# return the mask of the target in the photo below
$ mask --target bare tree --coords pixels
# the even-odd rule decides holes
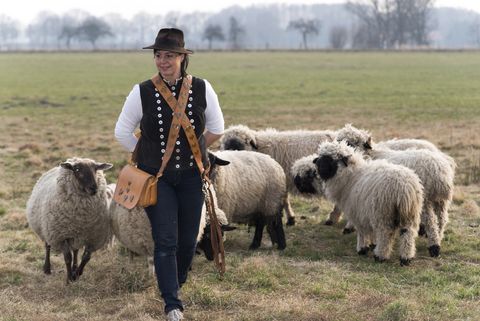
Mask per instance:
[[[112,32],[111,32],[110,28],[104,21],[94,17],[90,17],[81,24],[78,29],[78,33],[80,37],[85,39],[89,41],[92,45],[93,49],[96,49],[96,42],[99,38],[107,36],[113,36]]]
[[[330,31],[329,40],[330,44],[333,49],[342,49],[345,47],[347,40],[348,36],[348,32],[346,28],[342,26],[334,26]]]
[[[429,42],[428,36],[429,28],[428,20],[430,11],[433,6],[435,0],[357,0],[348,2],[346,8],[360,19],[360,29],[356,32],[369,32],[369,35],[358,37],[368,41],[372,48],[385,48],[400,47],[407,44],[422,45],[427,45]]]
[[[59,16],[50,12],[42,11],[37,16],[33,23],[27,27],[27,36],[29,37],[31,44],[35,47],[39,47],[43,49],[54,48],[59,48],[59,37],[61,33],[62,25],[61,20]]]
[[[240,49],[240,38],[244,33],[245,35],[245,28],[240,25],[238,21],[235,17],[231,16],[229,20],[229,26],[230,24],[229,33],[229,38],[233,50],[237,50]]]
[[[8,43],[18,38],[20,28],[19,27],[19,22],[13,19],[8,16],[2,14],[1,16],[0,14],[0,48],[1,50],[4,46],[7,50],[8,48]]]
[[[209,40],[208,41],[208,49],[211,50],[212,48],[212,44],[213,40],[215,40],[224,41],[225,39],[222,28],[220,25],[213,25],[209,24],[205,29],[203,35],[203,39]]]
[[[321,27],[321,25],[320,21],[316,19],[306,20],[302,19],[294,20],[290,21],[288,26],[287,29],[293,29],[299,31],[302,36],[302,39],[303,47],[306,51],[308,49],[307,42],[307,36],[311,34],[314,35],[318,35],[320,31]]]

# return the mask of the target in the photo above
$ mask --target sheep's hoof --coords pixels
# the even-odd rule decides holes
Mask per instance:
[[[369,247],[365,247],[361,248],[358,252],[357,251],[358,255],[367,255],[369,250]]]
[[[385,259],[380,257],[376,255],[374,255],[374,257],[375,261],[381,263],[385,261]]]
[[[430,256],[433,257],[438,257],[440,254],[440,246],[438,245],[433,245],[428,248]]]
[[[289,217],[286,224],[288,226],[294,226],[296,222],[295,221],[295,217]]]
[[[43,270],[44,274],[49,275],[51,275],[51,271],[50,267],[44,266]]]
[[[344,235],[353,233],[354,231],[355,233],[355,228],[345,228],[344,227],[343,232]]]
[[[325,223],[325,225],[330,226],[334,224],[334,222],[332,220],[328,219]]]
[[[411,259],[400,258],[400,265],[403,266],[409,266],[411,263]]]
[[[249,250],[255,250],[259,248],[261,246],[258,244],[253,244],[253,243],[249,246]]]

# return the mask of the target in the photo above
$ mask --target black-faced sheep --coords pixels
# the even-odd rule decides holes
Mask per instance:
[[[238,125],[227,128],[221,140],[221,150],[244,150],[255,151],[269,155],[279,163],[285,171],[287,179],[287,185],[289,192],[295,193],[296,191],[293,179],[289,173],[294,161],[304,156],[310,155],[315,152],[317,147],[322,142],[335,140],[335,132],[330,130],[318,131],[298,130],[282,131],[278,131],[274,129],[269,129],[257,131],[243,125]],[[287,225],[293,225],[295,221],[294,213],[289,203],[287,203]]]
[[[103,171],[111,168],[112,164],[104,163],[98,163],[93,160],[84,158],[71,158],[45,173],[40,178],[35,185],[27,203],[26,212],[29,225],[45,244],[46,251],[44,269],[44,273],[51,274],[50,255],[50,250],[63,253],[67,272],[66,282],[77,280],[82,274],[84,268],[90,259],[93,252],[101,248],[109,241],[111,234],[109,221],[105,179]],[[85,247],[80,264],[77,268],[77,260],[78,250]]]
[[[355,148],[360,152],[374,159],[384,159],[392,163],[402,165],[411,169],[418,175],[424,188],[424,199],[421,220],[421,232],[424,228],[428,238],[429,248],[429,252],[432,257],[439,256],[441,243],[446,225],[448,221],[448,208],[451,202],[453,196],[455,163],[452,158],[444,154],[437,150],[423,149],[394,150],[374,144],[370,134],[366,131],[348,125],[338,132],[337,140],[343,140],[349,145]]]
[[[375,247],[374,252],[376,260],[380,261],[387,260],[390,256],[395,235],[399,232],[400,236],[399,252],[401,265],[408,265],[415,254],[415,241],[418,231],[423,200],[423,188],[418,177],[411,169],[382,160],[364,160],[362,154],[357,152],[344,142],[335,142],[331,143],[322,143],[318,150],[318,157],[315,161],[319,177],[323,180],[327,198],[336,204],[345,214],[347,218],[357,228],[357,253],[366,254],[373,243]]]
[[[217,194],[218,205],[225,213],[230,224],[235,223],[255,225],[255,234],[249,249],[255,249],[260,246],[264,228],[266,225],[272,241],[279,249],[287,247],[282,222],[282,210],[286,207],[287,197],[287,191],[285,174],[281,166],[270,156],[259,153],[244,151],[219,151],[214,154],[209,152],[209,158],[211,166],[210,178]]]

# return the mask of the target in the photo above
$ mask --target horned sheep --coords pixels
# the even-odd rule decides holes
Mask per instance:
[[[255,151],[269,155],[279,163],[287,175],[287,186],[290,193],[295,193],[296,191],[293,179],[290,175],[290,169],[294,162],[301,157],[309,155],[315,152],[318,145],[323,142],[328,141],[334,141],[336,132],[328,130],[315,131],[301,130],[277,131],[276,129],[254,130],[244,125],[235,125],[226,129],[221,141],[221,150],[242,150]],[[288,201],[287,203],[287,225],[293,225],[295,222],[295,215]]]
[[[383,160],[364,160],[362,154],[357,152],[344,142],[327,142],[320,145],[318,151],[318,157],[315,161],[319,177],[323,180],[325,187],[325,195],[341,209],[357,229],[357,253],[362,254],[367,254],[370,246],[374,244],[374,254],[377,261],[389,260],[395,236],[399,231],[399,241],[400,265],[408,265],[415,254],[415,239],[417,235],[420,221],[420,215],[423,203],[423,188],[419,178],[412,170],[400,165],[396,165]]]
[[[43,269],[45,274],[51,274],[50,251],[63,253],[67,271],[66,282],[75,281],[82,275],[84,267],[90,259],[93,252],[101,248],[109,241],[111,234],[108,216],[108,202],[106,192],[106,183],[103,171],[110,169],[113,165],[106,163],[99,163],[91,159],[74,157],[67,160],[43,174],[36,183],[27,202],[26,213],[29,225],[45,244],[46,255]],[[77,260],[78,250],[84,247],[81,264],[77,267]]]

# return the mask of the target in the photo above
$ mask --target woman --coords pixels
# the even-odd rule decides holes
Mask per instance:
[[[158,197],[156,205],[145,208],[152,227],[152,234],[155,246],[154,261],[158,285],[163,299],[168,320],[183,320],[183,306],[178,296],[178,291],[187,278],[187,274],[194,256],[196,240],[204,197],[202,190],[202,179],[183,129],[180,129],[180,133],[175,143],[175,148],[167,164],[163,175],[158,182]],[[134,86],[127,98],[115,127],[115,137],[130,152],[135,151],[138,167],[151,174],[156,174],[160,168],[166,148],[169,131],[173,116],[172,110],[150,79]],[[217,96],[208,81],[193,77],[185,112],[190,121],[197,137],[204,162],[206,158],[206,148],[219,139],[224,132],[224,122]],[[159,74],[176,99],[187,75],[188,58],[192,51],[184,48],[184,39],[182,30],[171,28],[164,28],[159,31],[154,44],[142,49],[153,49],[154,61]],[[137,141],[134,131],[139,124],[141,131],[141,138]]]

